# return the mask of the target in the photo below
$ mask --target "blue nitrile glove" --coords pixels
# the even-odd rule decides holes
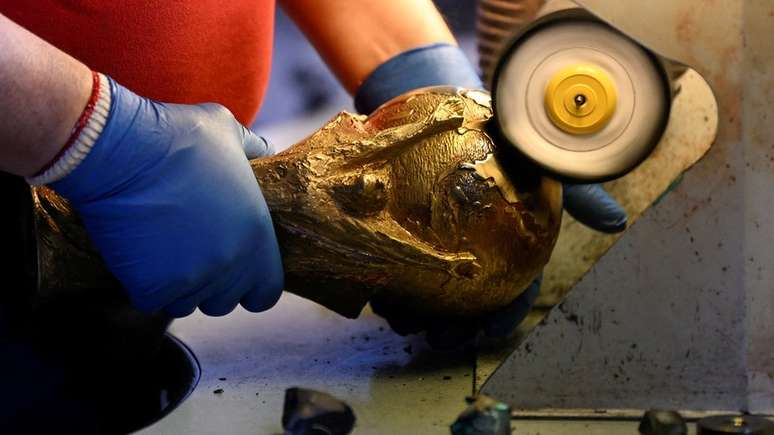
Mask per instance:
[[[597,231],[607,233],[615,233],[623,231],[626,227],[627,217],[625,210],[598,184],[575,184],[563,183],[563,201],[564,209],[574,218],[585,225]]]
[[[254,313],[272,307],[280,296],[284,283],[280,254],[269,211],[246,156],[255,157],[272,154],[268,143],[241,125],[225,107],[215,104],[189,105],[165,104],[140,97],[110,80],[112,103],[105,127],[87,157],[65,178],[50,185],[53,189],[68,199],[80,216],[90,237],[110,270],[122,283],[136,308],[148,312],[163,310],[175,317],[187,316],[198,306],[207,315],[225,315],[240,304]]]
[[[392,98],[421,87],[445,85],[477,89],[483,89],[483,84],[464,54],[457,46],[441,43],[411,49],[396,56],[377,67],[363,83],[355,95],[355,106],[360,113],[369,113]],[[372,304],[374,312],[386,317],[393,330],[402,335],[427,331],[427,341],[434,348],[453,348],[468,342],[482,330],[490,337],[508,336],[527,315],[539,293],[541,279],[538,278],[517,298],[508,306],[481,319],[476,319],[467,323],[428,319],[408,318],[385,312],[382,307]],[[598,184],[582,185],[566,185],[564,192],[564,208],[574,217],[584,224],[598,231],[609,232],[622,231],[626,225],[626,213],[616,201]]]

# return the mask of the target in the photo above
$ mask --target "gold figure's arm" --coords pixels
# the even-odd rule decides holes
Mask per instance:
[[[454,275],[457,270],[462,268],[475,269],[479,267],[476,256],[470,252],[466,251],[450,252],[441,250],[429,243],[420,239],[389,217],[382,217],[367,222],[357,221],[349,221],[353,224],[352,229],[359,232],[365,238],[370,238],[368,245],[383,258],[391,260],[394,264],[447,272]],[[367,229],[363,223],[369,224]]]
[[[353,94],[367,76],[379,65],[396,55],[412,48],[435,43],[457,43],[431,0],[324,0],[280,0],[281,5],[307,36],[347,90]]]

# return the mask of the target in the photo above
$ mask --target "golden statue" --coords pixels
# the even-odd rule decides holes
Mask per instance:
[[[416,91],[388,102],[369,116],[341,113],[314,134],[278,155],[250,162],[271,212],[283,256],[287,290],[315,301],[343,315],[356,318],[367,302],[376,300],[385,312],[397,311],[404,315],[427,315],[449,318],[478,316],[508,304],[535,278],[548,260],[557,237],[561,218],[561,184],[541,175],[536,168],[496,147],[485,127],[492,116],[489,96],[485,92],[442,87]],[[32,189],[38,249],[38,285],[43,288],[116,286],[117,282],[107,272],[67,203],[46,187]]]

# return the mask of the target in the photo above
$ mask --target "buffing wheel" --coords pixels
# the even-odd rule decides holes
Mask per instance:
[[[525,155],[550,171],[567,178],[585,181],[598,181],[613,178],[631,170],[651,152],[663,133],[670,108],[669,83],[660,65],[644,48],[609,26],[593,19],[566,18],[546,21],[518,37],[504,53],[497,68],[493,82],[494,107],[497,123],[504,137]]]

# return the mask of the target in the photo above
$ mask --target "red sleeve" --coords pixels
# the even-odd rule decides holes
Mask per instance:
[[[165,102],[186,103],[217,102],[229,108],[242,123],[250,124],[257,113],[268,82],[273,34],[274,0],[198,0],[190,2],[173,2],[162,0],[126,0],[119,2],[99,0],[0,0],[0,12],[44,39],[85,63],[91,68],[109,75],[138,94]]]

